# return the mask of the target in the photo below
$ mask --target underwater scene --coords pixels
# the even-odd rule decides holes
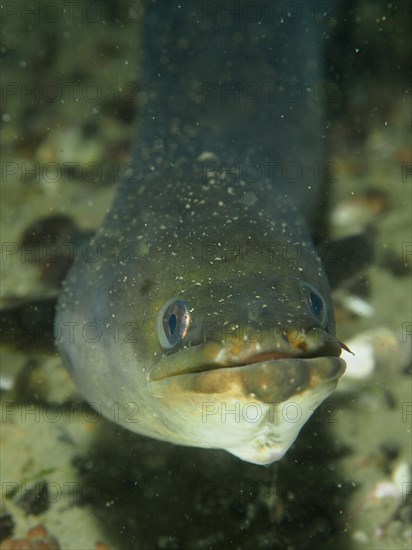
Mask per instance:
[[[0,479],[0,550],[212,550],[216,549],[333,550],[400,550],[412,547],[412,382],[411,378],[412,300],[411,11],[409,1],[365,0],[3,0],[1,7],[1,110]]]

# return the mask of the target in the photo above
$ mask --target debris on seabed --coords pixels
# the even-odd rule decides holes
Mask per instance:
[[[354,355],[348,353],[343,350],[343,356],[347,365],[346,371],[340,384],[338,389],[352,389],[353,385],[349,382],[356,381],[362,381],[368,378],[377,370],[385,368],[386,373],[400,372],[407,365],[411,358],[411,350],[407,343],[403,343],[401,339],[390,329],[383,327],[378,327],[363,332],[347,342],[345,342]]]

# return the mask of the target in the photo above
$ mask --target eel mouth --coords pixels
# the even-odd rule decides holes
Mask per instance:
[[[164,356],[152,369],[149,374],[149,379],[153,382],[181,375],[203,373],[218,370],[240,368],[270,362],[295,359],[308,359],[327,356],[340,357],[342,347],[338,341],[329,337],[324,338],[326,333],[312,330],[307,336],[304,341],[300,341],[299,345],[285,345],[281,348],[267,347],[262,350],[258,344],[223,344],[219,342],[209,341],[179,350],[169,355]]]
[[[148,381],[157,397],[165,397],[173,393],[220,394],[228,392],[239,396],[252,395],[263,402],[275,401],[283,401],[310,388],[325,384],[336,386],[338,378],[344,373],[346,366],[345,362],[339,358],[341,348],[338,342],[332,340],[306,352],[299,352],[299,350],[266,350],[246,349],[234,351],[215,342],[207,342],[178,351],[161,359],[148,374]]]
[[[200,348],[202,346],[195,346],[177,353],[176,356],[168,356],[162,359],[151,371],[149,377],[152,382],[160,381],[168,378],[190,374],[196,374],[219,370],[232,369],[237,369],[249,366],[271,363],[275,361],[297,359],[301,360],[314,358],[309,356],[303,357],[299,357],[292,355],[269,351],[252,355],[242,360],[238,361],[234,360],[229,363],[219,361],[217,358],[221,353],[216,353],[214,361],[200,361],[204,356],[208,356],[211,351],[211,345]],[[323,357],[329,355],[336,357],[339,355],[331,352],[331,354],[322,353],[314,357]]]

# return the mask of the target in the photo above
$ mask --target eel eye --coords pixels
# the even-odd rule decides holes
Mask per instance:
[[[318,320],[321,326],[325,326],[327,319],[327,310],[326,305],[324,299],[321,295],[313,286],[305,282],[301,284],[302,292],[307,305],[309,309],[311,314]]]
[[[190,316],[189,307],[186,301],[177,298],[173,298],[164,304],[159,313],[157,321],[157,334],[160,345],[164,349],[171,349],[180,344],[186,335],[190,324]]]

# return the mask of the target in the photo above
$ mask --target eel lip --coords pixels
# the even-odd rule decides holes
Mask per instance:
[[[251,356],[240,362],[236,361],[230,364],[211,361],[198,364],[191,364],[184,365],[185,361],[177,363],[173,360],[167,362],[170,356],[163,359],[154,367],[150,374],[151,381],[160,381],[169,378],[191,374],[197,374],[220,370],[239,368],[258,364],[275,360],[286,359],[290,359],[291,356],[284,354],[266,352],[262,354],[258,354]]]
[[[150,382],[159,382],[163,380],[186,375],[204,374],[217,371],[246,370],[264,365],[279,365],[293,361],[306,361],[311,359],[331,357],[337,359],[340,354],[341,349],[338,343],[332,341],[315,352],[307,355],[298,355],[271,350],[240,356],[225,356],[220,345],[211,341],[176,352],[162,359],[153,367],[148,376]],[[336,369],[336,374],[332,378],[339,378],[343,373],[344,369]],[[344,365],[344,361],[338,360]]]
[[[328,388],[327,394],[335,388],[339,378],[345,372],[346,364],[341,358],[331,355],[314,357],[293,357],[270,359],[240,365],[226,366],[214,366],[208,370],[204,367],[197,371],[181,371],[171,376],[151,379],[151,392],[158,398],[169,400],[181,399],[185,396],[190,402],[207,398],[213,401],[224,399],[251,399],[263,403],[280,403],[309,391],[314,396]]]

